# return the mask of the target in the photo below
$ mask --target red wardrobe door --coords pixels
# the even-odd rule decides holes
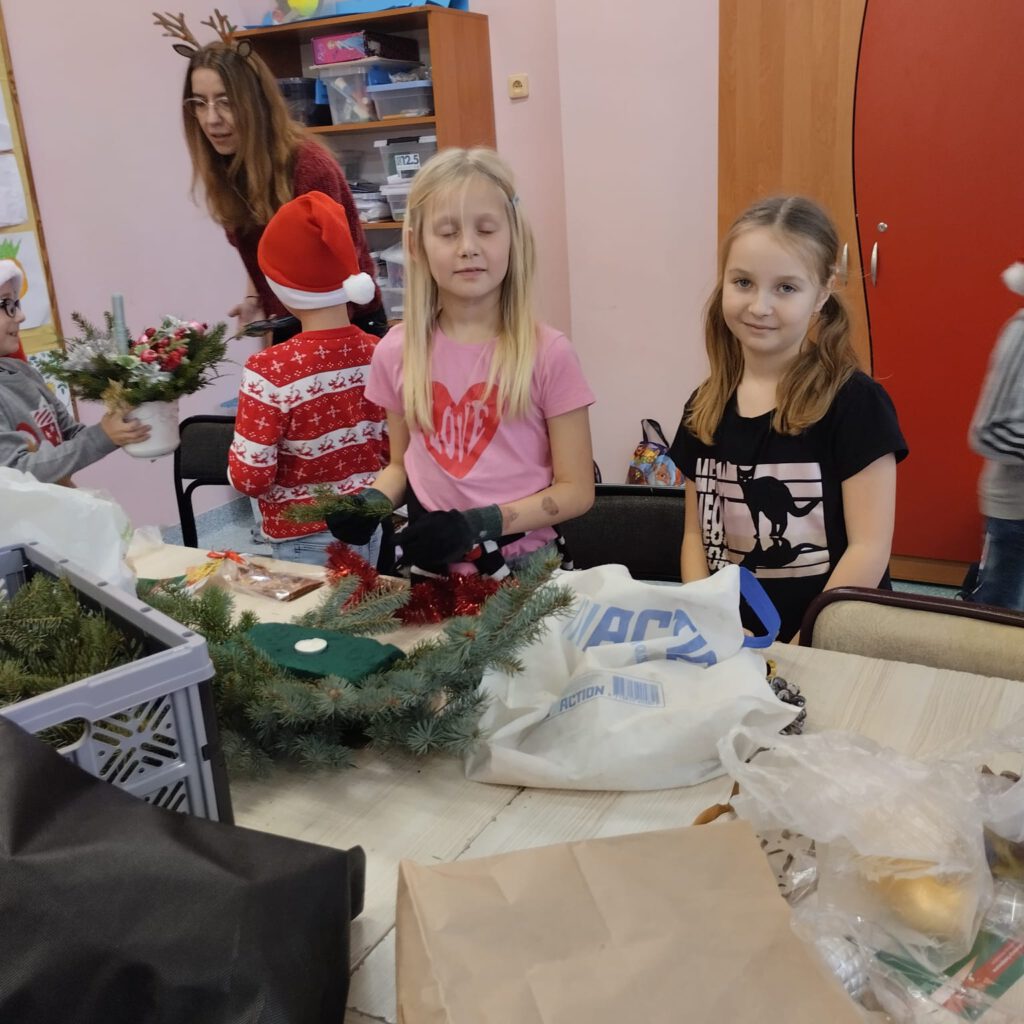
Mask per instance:
[[[854,121],[854,175],[860,249],[865,271],[874,373],[895,402],[911,453],[899,470],[894,554],[962,561],[978,558],[982,525],[977,512],[976,481],[981,463],[967,448],[966,433],[995,336],[1019,304],[998,280],[1002,269],[1024,252],[1024,132],[1018,112],[1024,92],[1024,4],[1019,0],[868,0],[861,44]],[[877,270],[874,284],[870,272],[874,252]]]

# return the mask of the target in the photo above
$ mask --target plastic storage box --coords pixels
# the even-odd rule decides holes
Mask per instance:
[[[392,182],[414,177],[422,165],[437,152],[437,142],[436,135],[425,135],[415,138],[377,139],[374,144],[381,156],[386,181]]]
[[[411,180],[381,185],[381,192],[388,203],[392,218],[396,221],[404,221],[411,184]]]
[[[356,123],[376,120],[376,112],[368,91],[368,86],[380,84],[391,84],[391,74],[400,71],[408,71],[415,65],[378,58],[362,59],[308,69],[320,78],[327,90],[332,120],[334,124]]]
[[[413,81],[368,86],[368,92],[374,104],[377,118],[381,120],[404,117],[424,117],[434,113],[433,86],[431,81],[417,80]]]
[[[405,258],[404,249],[401,243],[390,246],[378,254],[379,259],[386,265],[387,285],[400,289],[404,288],[404,280]]]
[[[67,577],[83,605],[102,612],[127,634],[140,641],[144,654],[138,660],[0,709],[0,714],[33,733],[70,721],[84,721],[84,735],[60,751],[65,758],[86,771],[157,806],[231,824],[233,820],[227,776],[219,743],[210,682],[214,675],[205,640],[139,600],[32,544],[0,548],[0,589],[9,599],[37,573]]]
[[[397,287],[381,285],[380,290],[382,300],[388,320],[402,320],[404,315],[404,289]]]
[[[314,123],[316,103],[315,94],[317,81],[312,78],[295,77],[278,79],[278,85],[288,105],[293,118],[303,124],[309,125]]]
[[[360,221],[364,223],[384,220],[388,220],[391,216],[391,208],[386,198],[379,192],[357,192],[352,193],[354,202]]]
[[[314,64],[323,65],[373,57],[419,63],[419,45],[415,39],[370,31],[352,32],[315,37],[311,40]]]

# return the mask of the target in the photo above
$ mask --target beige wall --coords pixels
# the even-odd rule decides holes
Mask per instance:
[[[713,283],[716,236],[718,9],[717,0],[633,0],[627,5],[606,0],[556,0],[573,336],[599,403],[591,413],[596,457],[607,482],[622,482],[645,415],[659,420],[671,439],[687,396],[707,372],[699,326],[700,308]]]

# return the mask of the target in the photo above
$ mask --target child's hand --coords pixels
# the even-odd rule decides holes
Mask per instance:
[[[431,566],[448,564],[460,560],[476,543],[476,538],[465,516],[460,512],[452,510],[428,512],[416,519],[398,535],[397,542],[402,549],[401,563],[405,565]]]
[[[111,441],[119,447],[129,444],[144,441],[150,437],[150,429],[149,425],[133,420],[126,419],[123,413],[111,412],[105,414],[100,423],[101,427]]]
[[[363,545],[368,543],[381,521],[393,512],[393,504],[385,495],[373,488],[368,488],[351,496],[350,503],[354,508],[350,511],[336,511],[328,514],[324,519],[329,532],[336,538],[348,544]]]

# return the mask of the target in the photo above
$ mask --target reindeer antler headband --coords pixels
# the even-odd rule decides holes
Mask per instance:
[[[155,24],[164,29],[163,35],[180,41],[173,44],[173,49],[182,56],[190,59],[202,46],[186,25],[183,13],[178,14],[153,12]],[[235,26],[216,8],[212,16],[201,23],[212,28],[219,36],[222,42],[231,47],[242,57],[248,57],[252,51],[250,40],[242,40],[236,43],[234,39]]]

